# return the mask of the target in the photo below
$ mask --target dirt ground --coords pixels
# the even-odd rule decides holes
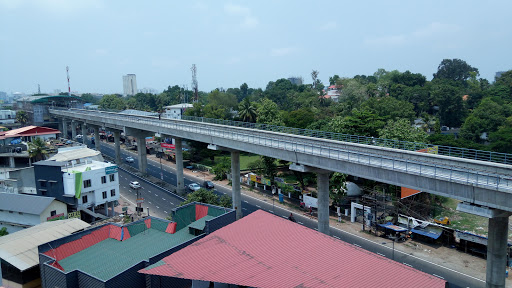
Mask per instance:
[[[486,260],[483,258],[464,253],[452,248],[427,244],[410,239],[403,243],[395,243],[395,250],[414,256],[459,272],[485,281]],[[350,220],[339,223],[336,218],[331,217],[330,222],[330,226],[365,238],[371,241],[378,243],[382,242],[383,238],[363,232],[360,223],[350,223]],[[217,185],[226,187],[230,187],[227,180],[220,181],[213,181],[213,176],[207,172],[195,171],[184,169],[184,174],[196,178],[196,182],[201,183],[205,180],[211,180]],[[242,193],[252,197],[257,198],[263,201],[272,201],[269,196],[243,186],[242,187]],[[286,201],[287,197],[285,197],[285,203],[282,204],[275,200],[275,204],[296,214],[303,215],[303,217],[312,217],[304,215],[304,211]],[[175,169],[175,164],[169,161],[162,160],[162,164]],[[154,155],[148,155],[148,161],[152,160],[159,163],[159,159]],[[512,282],[507,280],[506,287],[512,287]],[[124,202],[122,198],[119,202]],[[130,206],[126,202],[124,205]],[[118,206],[120,210],[122,205]]]

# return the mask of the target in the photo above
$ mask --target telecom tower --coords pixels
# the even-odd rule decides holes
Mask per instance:
[[[193,64],[191,68],[192,74],[192,88],[194,95],[194,102],[198,102],[198,90],[197,73],[197,69],[195,64]]]
[[[69,72],[69,68],[70,67],[66,66],[67,77],[68,85],[68,96],[71,96],[70,89],[70,81]]]

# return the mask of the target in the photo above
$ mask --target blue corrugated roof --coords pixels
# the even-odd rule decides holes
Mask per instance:
[[[394,223],[388,222],[384,224],[378,224],[379,226],[396,231],[397,232],[403,232],[407,231],[407,229],[393,224]]]
[[[411,232],[425,236],[435,239],[437,239],[441,236],[442,232],[442,230],[440,233],[436,233],[431,231],[416,229],[411,229]]]

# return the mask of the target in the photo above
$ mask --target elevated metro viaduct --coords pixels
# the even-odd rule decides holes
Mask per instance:
[[[239,151],[244,151],[297,163],[290,167],[301,171],[315,172],[318,176],[318,231],[328,234],[329,229],[328,216],[329,182],[328,172],[334,171],[399,186],[403,186],[464,201],[459,210],[489,218],[489,227],[486,287],[505,287],[506,252],[508,229],[508,219],[512,211],[512,165],[503,164],[375,146],[238,127],[184,120],[160,119],[156,117],[125,115],[110,112],[96,111],[51,109],[50,112],[56,117],[61,117],[65,132],[67,120],[76,121],[94,128],[95,138],[99,139],[98,130],[100,126],[114,131],[116,158],[120,162],[119,135],[121,131],[136,137],[139,143],[145,143],[145,137],[157,133],[175,138],[176,142],[177,174],[177,192],[182,194],[184,189],[181,139],[188,139],[210,144],[211,148],[231,151],[233,179],[239,179],[240,172]],[[236,209],[237,219],[242,217],[240,189],[240,181],[233,181],[233,208]],[[145,145],[138,145],[139,170],[145,174],[147,165]]]

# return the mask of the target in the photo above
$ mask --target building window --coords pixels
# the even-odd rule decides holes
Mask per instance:
[[[107,192],[105,191],[103,191],[102,194],[103,199],[106,199],[107,197]]]
[[[91,180],[89,179],[87,180],[85,180],[83,181],[84,187],[85,188],[91,187]]]
[[[56,210],[54,210],[50,212],[51,215],[49,216],[55,216],[56,214]]]
[[[110,192],[112,193],[110,193],[112,198],[113,197],[116,195],[115,190],[116,189],[112,189]]]
[[[116,181],[115,180],[115,174],[110,174],[109,179],[110,177],[110,182]]]
[[[101,179],[101,183],[104,184],[106,183],[106,176],[102,176]]]
[[[88,202],[87,195],[83,195],[85,196],[82,196],[82,203],[87,203]]]

